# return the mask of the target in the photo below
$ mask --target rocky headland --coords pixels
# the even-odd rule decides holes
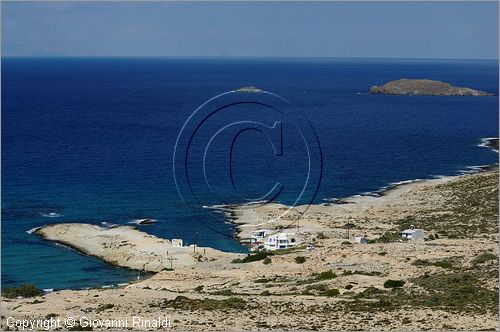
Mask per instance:
[[[157,272],[175,267],[191,266],[204,261],[216,261],[220,259],[232,259],[238,255],[222,252],[211,248],[176,245],[174,241],[159,238],[138,230],[134,227],[128,226],[118,226],[111,228],[101,227],[96,225],[81,223],[65,223],[48,225],[35,229],[32,233],[40,236],[45,239],[66,245],[84,254],[97,257],[108,263],[116,266],[149,272]]]

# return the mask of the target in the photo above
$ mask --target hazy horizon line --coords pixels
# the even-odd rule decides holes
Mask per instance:
[[[160,58],[183,59],[244,59],[363,59],[370,60],[368,59],[379,60],[465,60],[488,61],[499,61],[499,58],[440,58],[422,57],[418,58],[408,57],[375,57],[371,56],[361,57],[360,56],[350,57],[322,56],[266,56],[244,55],[233,56],[229,55],[203,55],[199,56],[185,55],[1,55],[0,58]]]

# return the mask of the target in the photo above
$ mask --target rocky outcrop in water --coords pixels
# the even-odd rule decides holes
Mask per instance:
[[[401,79],[399,80],[391,81],[381,86],[372,86],[369,91],[370,94],[408,95],[425,95],[448,96],[491,96],[495,94],[487,92],[473,89],[466,87],[456,87],[444,82],[425,79]]]
[[[262,92],[262,90],[254,86],[244,86],[246,87],[242,87],[235,90],[235,92],[244,93],[257,93]]]

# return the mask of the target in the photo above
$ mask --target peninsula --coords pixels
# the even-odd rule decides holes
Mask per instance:
[[[236,257],[236,254],[222,252],[211,248],[188,246],[183,246],[181,240],[172,240],[162,239],[138,230],[134,227],[128,226],[119,226],[111,228],[107,228],[85,223],[65,223],[48,225],[35,229],[33,233],[45,239],[66,245],[84,254],[97,257],[112,265],[149,272],[157,272],[170,269],[174,264],[176,267],[189,266],[208,260],[214,261],[225,258],[230,260]]]
[[[444,82],[434,80],[422,79],[401,79],[399,80],[391,81],[381,86],[374,85],[370,88],[369,93],[372,94],[406,95],[423,95],[446,96],[493,96],[494,94],[487,92],[473,89],[466,87],[456,87]]]

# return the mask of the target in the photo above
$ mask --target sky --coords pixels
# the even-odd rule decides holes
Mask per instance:
[[[418,58],[479,59],[498,59],[498,2],[316,2],[312,3],[298,2],[203,2],[1,2],[2,55],[7,56],[190,56],[327,57]]]

